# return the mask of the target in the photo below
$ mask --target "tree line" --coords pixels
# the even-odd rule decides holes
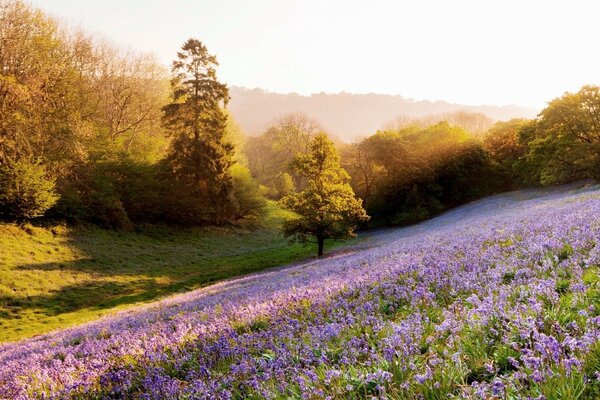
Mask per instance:
[[[227,87],[218,81],[216,74],[217,60],[200,41],[189,39],[177,54],[170,73],[153,56],[123,51],[82,31],[67,29],[40,11],[20,1],[0,0],[0,216],[6,219],[27,219],[43,215],[73,221],[89,221],[106,227],[126,228],[137,222],[165,222],[195,224],[219,224],[259,212],[264,203],[259,186],[251,176],[241,154],[241,133],[224,108],[229,98]]]
[[[67,29],[45,14],[18,0],[0,0],[0,218],[11,220],[24,220],[42,216],[74,222],[88,221],[109,228],[127,228],[137,223],[154,222],[201,225],[229,223],[250,216],[260,216],[267,199],[279,200],[281,205],[296,212],[298,217],[285,223],[286,235],[303,241],[313,236],[321,249],[324,239],[351,235],[357,223],[364,227],[411,224],[447,209],[493,193],[534,185],[556,184],[584,178],[598,179],[600,172],[600,87],[586,86],[576,93],[567,93],[551,102],[534,120],[492,121],[483,114],[460,112],[417,119],[397,118],[372,135],[350,144],[328,138],[319,122],[302,113],[284,115],[262,134],[248,141],[225,108],[229,99],[228,87],[217,79],[217,60],[198,39],[185,41],[169,71],[151,56],[124,51],[77,30]]]
[[[546,108],[534,120],[516,119],[493,123],[482,114],[461,112],[418,119],[400,117],[384,125],[384,129],[351,144],[335,143],[341,155],[341,164],[348,173],[351,187],[361,200],[370,218],[367,227],[402,225],[414,223],[431,217],[447,209],[492,194],[532,186],[564,183],[582,179],[599,179],[600,172],[600,88],[596,86],[585,86],[575,93],[567,93],[549,102]],[[305,152],[305,145],[322,129],[319,123],[302,114],[286,115],[247,146],[246,153],[252,173],[261,184],[266,186],[268,196],[277,199],[304,188],[303,181],[288,166],[293,154]]]

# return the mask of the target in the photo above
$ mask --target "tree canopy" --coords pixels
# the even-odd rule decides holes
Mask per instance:
[[[16,162],[11,161],[5,165],[0,166],[0,205],[0,218],[16,218],[17,220],[30,219],[43,215],[45,211],[54,205],[58,198],[55,192],[55,182],[47,178],[45,169],[42,165],[22,159]]]
[[[172,102],[164,107],[163,124],[173,139],[166,163],[170,172],[181,186],[175,185],[174,189],[182,194],[177,200],[187,199],[184,203],[174,205],[185,219],[199,222],[205,220],[219,223],[233,214],[233,182],[230,170],[233,163],[234,148],[232,144],[226,140],[226,126],[227,116],[222,109],[229,99],[227,86],[217,80],[215,68],[218,64],[215,56],[211,55],[203,43],[195,39],[189,39],[183,46],[173,63]]]
[[[260,202],[262,192],[243,167],[237,168],[235,180],[229,171],[233,160],[233,140],[240,151],[236,160],[243,161],[241,150],[243,143],[232,119],[226,117],[223,108],[228,99],[228,88],[216,79],[216,58],[197,40],[188,41],[173,64],[171,99],[169,97],[169,70],[159,63],[154,56],[121,49],[106,41],[63,25],[51,17],[20,0],[0,0],[0,167],[5,178],[30,187],[11,194],[10,198],[38,191],[43,183],[51,184],[58,201],[47,211],[51,217],[73,221],[89,221],[108,227],[129,227],[133,221],[156,222],[160,221],[213,223],[229,218],[239,218]],[[35,179],[17,179],[19,175],[36,170]],[[0,203],[8,217],[7,194]],[[254,192],[242,195],[241,186]],[[29,215],[40,216],[40,211]]]
[[[551,101],[534,122],[520,129],[520,140],[526,148],[526,152],[520,160],[518,166],[519,170],[525,175],[530,183],[548,184],[565,182],[571,180],[585,178],[600,179],[600,86],[585,86],[576,93],[566,93],[562,96]]]
[[[220,224],[259,214],[269,196],[301,211],[293,236],[337,237],[354,225],[343,226],[344,218],[362,220],[358,207],[371,216],[370,226],[412,224],[455,206],[489,194],[530,185],[556,184],[579,179],[600,179],[600,87],[588,85],[550,101],[536,119],[494,122],[484,114],[460,111],[417,118],[399,117],[383,129],[353,144],[323,142],[321,125],[308,115],[296,112],[281,116],[261,135],[248,140],[226,110],[230,89],[217,78],[217,57],[198,39],[190,39],[180,48],[170,72],[151,55],[123,49],[79,30],[70,28],[21,0],[0,0],[0,211],[5,219],[49,217],[73,222],[86,221],[113,228],[128,228],[139,222],[163,222],[193,224]],[[332,160],[321,174],[311,175],[317,143]],[[341,218],[341,209],[355,214]]]
[[[494,190],[494,180],[488,156],[477,139],[461,128],[444,122],[422,128],[415,126],[409,126],[396,131],[388,131],[378,132],[346,148],[343,153],[343,165],[350,172],[352,187],[365,202],[365,207],[374,224],[393,225],[414,223],[432,216],[449,207],[455,206],[489,193]]]
[[[289,191],[302,190],[304,183],[303,177],[289,168],[289,164],[297,154],[304,154],[308,152],[311,141],[317,134],[323,131],[322,127],[317,121],[302,113],[291,113],[280,117],[273,126],[268,129],[260,136],[252,140],[245,149],[250,169],[259,182],[267,187],[272,198],[280,198],[286,195]]]
[[[306,180],[306,186],[302,191],[288,195],[280,201],[283,206],[297,214],[296,218],[285,221],[284,226],[284,234],[296,240],[306,241],[310,238],[315,238],[318,245],[318,253],[320,257],[323,253],[325,239],[334,239],[345,238],[353,235],[358,224],[369,219],[362,205],[362,201],[356,197],[347,181],[349,177],[340,164],[340,158],[333,144],[325,134],[318,134],[309,145],[309,151],[305,154],[298,154],[292,162],[291,169]]]

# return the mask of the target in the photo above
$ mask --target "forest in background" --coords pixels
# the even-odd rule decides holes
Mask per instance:
[[[364,94],[350,93],[316,93],[306,96],[294,93],[281,94],[258,89],[250,89],[233,86],[230,88],[231,100],[228,107],[247,136],[256,136],[262,133],[272,125],[273,121],[284,115],[292,113],[304,113],[321,122],[328,133],[346,142],[353,142],[384,127],[393,123],[398,119],[410,118],[432,120],[440,120],[452,114],[462,112],[482,114],[493,121],[508,120],[514,118],[533,118],[540,110],[512,105],[502,106],[473,106],[449,103],[444,101],[416,100],[404,97],[371,93]]]
[[[249,216],[260,217],[267,198],[276,199],[304,190],[308,182],[289,167],[294,157],[307,153],[314,138],[324,130],[318,121],[303,113],[285,114],[261,135],[248,141],[225,107],[229,98],[227,87],[216,80],[216,60],[201,43],[186,42],[176,59],[171,72],[150,55],[124,50],[79,30],[67,28],[50,17],[20,1],[1,0],[0,5],[0,215],[7,220],[24,220],[41,217],[72,222],[89,222],[107,228],[130,229],[135,223],[164,223],[204,225],[231,223]],[[490,194],[531,185],[552,184],[587,178],[597,179],[600,171],[600,87],[586,86],[576,93],[568,93],[549,102],[537,118],[495,122],[482,113],[460,111],[417,118],[398,118],[370,136],[353,143],[335,142],[343,167],[349,175],[349,183],[371,218],[367,226],[400,225],[421,221],[446,209]],[[202,53],[209,68],[202,71],[209,79],[190,84],[188,60]],[[202,105],[203,115],[193,115],[188,99]],[[210,176],[199,176],[198,171],[212,171]]]

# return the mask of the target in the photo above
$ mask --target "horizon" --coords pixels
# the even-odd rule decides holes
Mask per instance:
[[[388,128],[404,117],[416,120],[424,118],[452,119],[450,115],[457,112],[480,113],[484,114],[493,121],[505,121],[517,118],[535,118],[542,110],[514,105],[497,106],[493,105],[470,105],[451,103],[443,101],[419,100],[409,99],[403,96],[371,93],[361,94],[344,92],[336,93],[318,93],[306,95],[296,93],[286,94],[273,92],[258,88],[252,89],[234,86],[230,88],[231,100],[228,105],[228,109],[244,132],[250,136],[261,135],[281,118],[292,113],[301,113],[311,117],[320,123],[324,130],[341,140],[350,143],[379,130]]]
[[[200,39],[219,60],[218,77],[231,86],[262,89],[272,93],[308,95],[322,93],[382,94],[420,101],[442,101],[454,104],[493,106],[516,106],[543,109],[549,101],[586,84],[597,84],[600,60],[589,50],[600,33],[600,17],[592,5],[580,1],[565,7],[558,2],[545,3],[542,10],[534,3],[522,4],[517,1],[482,4],[466,0],[450,4],[434,1],[416,4],[402,4],[384,0],[374,3],[332,1],[324,4],[308,0],[293,2],[277,2],[262,0],[249,3],[238,0],[223,2],[208,0],[202,2],[182,1],[175,7],[156,1],[118,1],[31,0],[31,4],[61,20],[112,41],[120,47],[153,54],[168,67],[183,42],[190,37]]]
[[[600,33],[600,15],[578,0],[564,7],[554,2],[483,2],[472,0],[410,2],[337,0],[102,0],[0,0],[0,399],[78,398],[177,399],[385,398],[390,399],[600,399],[600,86],[595,41]]]
[[[541,111],[546,105],[542,107],[532,107],[513,103],[505,104],[467,104],[449,101],[445,99],[431,99],[427,98],[419,99],[405,96],[401,94],[397,94],[374,92],[352,92],[344,90],[333,92],[328,92],[324,91],[307,93],[289,92],[280,92],[258,87],[248,87],[236,85],[228,85],[230,89],[234,88],[249,91],[260,91],[266,94],[270,94],[286,96],[296,96],[309,98],[310,97],[321,95],[328,95],[332,96],[339,95],[361,95],[366,96],[370,95],[379,96],[386,96],[400,99],[412,102],[447,103],[447,104],[468,107],[479,107],[502,108],[510,108],[510,107],[530,109],[537,112]],[[562,94],[555,96],[555,98],[559,98]],[[549,99],[546,104],[553,99]]]

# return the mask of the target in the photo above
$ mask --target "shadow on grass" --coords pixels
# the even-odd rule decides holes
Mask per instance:
[[[23,297],[13,296],[0,296],[0,319],[19,319],[22,312],[28,310],[46,316],[55,316],[84,309],[92,309],[101,310],[132,302],[141,301],[151,297],[151,292],[155,285],[153,279],[144,279],[132,284],[110,281],[88,282],[65,286],[58,290],[41,295]]]
[[[25,314],[35,314],[40,321],[78,311],[82,315],[129,305],[156,300],[172,294],[196,289],[225,279],[260,271],[311,257],[314,249],[310,247],[290,244],[282,238],[278,238],[273,231],[262,231],[240,233],[236,231],[206,233],[194,231],[164,229],[150,234],[129,232],[123,233],[92,228],[80,230],[60,238],[62,245],[73,250],[78,259],[65,261],[57,254],[48,256],[48,262],[18,264],[10,268],[11,279],[25,280],[34,276],[47,276],[52,282],[44,292],[42,282],[36,287],[38,294],[30,296],[18,292],[0,295],[0,320],[15,326]],[[69,277],[69,283],[57,289],[65,275]]]

